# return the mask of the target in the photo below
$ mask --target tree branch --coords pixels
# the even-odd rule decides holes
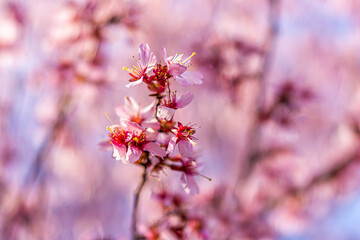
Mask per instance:
[[[145,238],[139,234],[137,229],[138,213],[138,206],[140,198],[141,193],[144,186],[147,180],[147,175],[146,168],[144,165],[144,170],[142,176],[141,181],[134,195],[134,199],[132,217],[132,228],[133,240],[140,240]]]

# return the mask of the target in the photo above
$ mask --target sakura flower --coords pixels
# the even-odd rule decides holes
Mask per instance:
[[[193,145],[197,145],[196,144],[193,140],[198,140],[192,135],[196,132],[195,129],[189,126],[183,126],[179,121],[178,123],[178,127],[177,129],[173,129],[172,131],[175,135],[176,136],[172,137],[168,145],[167,152],[167,153],[172,154],[174,153],[175,147],[176,146],[178,146],[179,151],[182,157],[192,157]]]
[[[151,119],[153,113],[155,108],[155,101],[154,101],[144,108],[140,108],[142,107],[136,102],[136,100],[131,97],[126,97],[124,100],[124,105],[118,105],[115,109],[115,111],[117,115],[120,119],[126,119],[132,122],[134,122],[142,126],[147,128],[150,127],[156,130],[160,127],[159,123],[157,122],[155,118]]]
[[[139,84],[143,82],[144,78],[147,78],[147,73],[153,69],[156,63],[156,57],[153,52],[150,51],[150,48],[148,44],[141,44],[139,47],[138,58],[136,62],[138,64],[129,68],[123,66],[123,70],[129,71],[129,75],[133,78],[130,79],[130,83],[125,86],[129,87],[134,86]]]
[[[152,91],[154,91],[158,93],[163,93],[168,85],[168,79],[169,79],[173,76],[169,73],[168,68],[168,66],[166,65],[157,64],[155,68],[154,66],[153,72],[154,74],[147,79],[146,82],[148,84],[148,88]]]
[[[176,109],[183,108],[189,104],[192,100],[194,98],[194,94],[190,92],[187,92],[179,97],[177,97],[175,92],[169,100],[164,102],[164,104],[160,105],[158,108],[157,114],[160,119],[170,121],[172,118],[174,114]]]
[[[125,163],[135,163],[139,159],[143,152],[143,151],[147,151],[155,155],[163,158],[166,154],[165,150],[160,147],[157,143],[153,142],[156,135],[148,133],[147,129],[144,130],[139,124],[125,120],[121,120],[119,125],[114,125],[107,128],[110,133],[109,136],[109,140],[113,147],[113,157],[117,160],[121,160]]]
[[[183,186],[186,193],[191,194],[197,194],[199,193],[199,189],[195,181],[194,176],[198,175],[203,177],[211,181],[211,179],[203,175],[198,172],[198,168],[201,166],[194,157],[185,158],[179,155],[177,155],[177,156],[169,158],[171,160],[172,164],[168,164],[168,165],[172,170],[182,172],[181,180],[182,182],[182,186]]]
[[[188,87],[194,84],[201,84],[204,82],[202,81],[203,75],[199,72],[187,72],[187,68],[188,68],[190,64],[190,59],[196,54],[194,53],[193,53],[187,58],[183,61],[182,59],[184,54],[177,54],[173,57],[167,57],[166,49],[164,48],[162,49],[163,53],[164,61],[166,62],[168,69],[168,73],[172,75],[177,82],[182,86],[184,87]]]
[[[199,188],[195,181],[194,176],[198,174],[196,170],[197,165],[195,160],[187,160],[189,161],[184,161],[183,164],[184,169],[183,172],[184,172],[181,178],[182,183],[186,193],[191,194],[198,194],[199,192]]]

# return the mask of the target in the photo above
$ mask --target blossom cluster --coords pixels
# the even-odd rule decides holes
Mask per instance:
[[[174,115],[177,109],[186,107],[194,99],[194,94],[188,91],[179,97],[175,91],[171,91],[170,85],[174,80],[181,86],[186,88],[194,84],[202,84],[202,77],[201,73],[193,71],[188,71],[191,59],[195,52],[183,61],[183,54],[178,54],[168,57],[164,47],[163,50],[164,63],[158,62],[156,56],[150,49],[149,44],[140,44],[136,64],[128,68],[124,67],[131,77],[130,82],[127,87],[135,86],[142,83],[146,84],[150,92],[149,96],[154,97],[154,101],[143,109],[132,97],[126,97],[124,105],[120,105],[115,108],[115,112],[119,118],[119,123],[107,127],[109,134],[109,142],[113,148],[113,157],[125,163],[131,163],[143,165],[149,173],[156,174],[167,168],[182,173],[182,180],[186,191],[190,193],[198,193],[198,188],[194,180],[193,176],[200,175],[197,170],[198,165],[193,151],[197,138],[194,136],[196,132],[195,125],[183,124],[174,120]]]

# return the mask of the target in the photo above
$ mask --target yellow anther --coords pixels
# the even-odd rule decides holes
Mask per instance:
[[[183,62],[186,62],[195,55],[197,54],[194,52]]]

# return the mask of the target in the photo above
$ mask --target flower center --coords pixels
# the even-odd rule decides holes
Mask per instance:
[[[110,133],[109,135],[109,139],[112,144],[119,145],[125,144],[126,140],[128,136],[128,133],[124,130],[118,127],[112,129],[109,127],[107,127],[107,129]]]
[[[134,122],[140,125],[142,121],[142,118],[141,118],[139,113],[131,115],[129,120],[132,122]]]
[[[146,141],[146,136],[145,132],[143,132],[138,136],[133,136],[129,143],[129,145],[137,146],[138,147],[142,147]]]
[[[191,135],[195,134],[196,130],[191,127],[187,126],[182,126],[182,125],[178,127],[177,135],[175,135],[179,138],[191,141],[192,143],[194,139],[195,140],[197,139],[193,136]]]
[[[159,64],[157,64],[153,71],[155,75],[153,76],[153,80],[156,80],[158,82],[164,82],[168,79],[171,78],[171,74],[168,73],[168,67],[165,65],[163,66]]]

